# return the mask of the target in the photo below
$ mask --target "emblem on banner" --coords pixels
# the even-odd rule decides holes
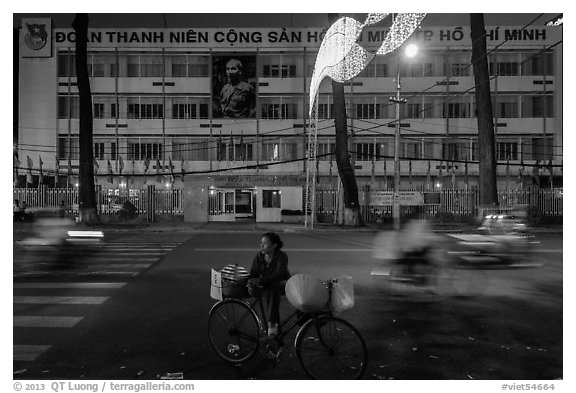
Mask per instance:
[[[46,45],[47,41],[47,33],[45,24],[26,24],[28,30],[25,36],[24,40],[27,47],[33,50],[40,50]]]

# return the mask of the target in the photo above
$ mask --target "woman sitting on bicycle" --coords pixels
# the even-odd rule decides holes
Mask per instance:
[[[262,299],[268,310],[267,314],[271,318],[268,322],[268,332],[269,336],[274,336],[278,334],[279,312],[280,297],[281,297],[286,280],[290,278],[290,274],[288,268],[288,257],[286,253],[281,250],[283,243],[280,238],[276,233],[270,232],[262,235],[261,242],[261,251],[254,258],[249,277],[249,285],[253,287],[258,287],[262,288]]]

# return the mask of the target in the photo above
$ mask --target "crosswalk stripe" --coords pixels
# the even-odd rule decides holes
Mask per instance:
[[[51,347],[51,345],[13,345],[13,361],[34,361]]]
[[[97,296],[13,296],[13,304],[101,304],[105,302],[109,297]]]
[[[13,327],[36,327],[59,328],[72,328],[84,318],[82,317],[51,316],[13,316]]]
[[[60,288],[69,289],[118,289],[123,287],[127,283],[106,283],[84,282],[55,282],[49,283],[44,282],[40,283],[13,283],[13,289],[56,289]]]

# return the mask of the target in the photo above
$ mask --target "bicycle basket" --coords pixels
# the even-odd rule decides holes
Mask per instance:
[[[286,284],[286,296],[291,304],[300,311],[307,312],[312,312],[324,310],[327,306],[329,295],[328,290],[321,280],[313,276],[304,274],[296,274],[289,279]]]
[[[222,295],[226,298],[245,298],[249,297],[247,286],[247,283],[249,274],[246,269],[236,264],[231,266],[231,264],[226,266],[221,270],[222,278]]]

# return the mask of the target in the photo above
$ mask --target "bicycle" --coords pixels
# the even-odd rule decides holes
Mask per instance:
[[[366,369],[367,359],[366,344],[357,329],[350,323],[338,317],[327,307],[323,310],[311,313],[302,313],[297,310],[284,320],[280,322],[278,334],[272,338],[268,337],[266,324],[261,322],[268,320],[260,297],[256,297],[252,300],[229,298],[220,301],[213,306],[209,313],[209,341],[219,357],[225,361],[234,364],[239,364],[247,361],[262,347],[265,351],[271,342],[282,349],[284,337],[297,326],[301,325],[293,342],[299,362],[308,376],[313,379],[360,379]],[[323,283],[328,287],[328,304],[330,304],[333,286],[337,279],[331,279]],[[261,318],[256,311],[259,305]]]

